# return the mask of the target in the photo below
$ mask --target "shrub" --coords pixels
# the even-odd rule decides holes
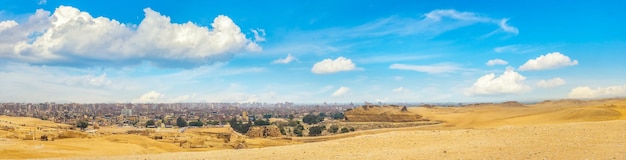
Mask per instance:
[[[299,124],[294,130],[294,132],[296,135],[301,137],[302,135],[303,137],[303,133],[302,133],[304,129],[304,128],[303,126]]]
[[[341,128],[341,133],[345,133],[349,132],[349,129],[347,128]]]
[[[331,133],[337,133],[337,132],[339,129],[339,127],[335,125],[334,125],[330,126],[330,127],[328,131]]]
[[[197,121],[193,122],[189,122],[189,126],[196,126],[200,127],[204,125],[203,124],[201,121]]]
[[[309,128],[309,136],[316,136],[321,135],[322,131],[326,129],[327,128],[323,125],[321,126],[314,126]]]

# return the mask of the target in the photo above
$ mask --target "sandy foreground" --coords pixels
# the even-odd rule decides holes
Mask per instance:
[[[68,139],[51,142],[44,142],[0,139],[0,159],[11,158],[51,158],[58,157],[78,159],[626,159],[626,99],[607,99],[603,100],[585,101],[571,100],[549,101],[531,105],[514,107],[496,104],[488,104],[466,107],[409,108],[409,111],[418,113],[428,119],[446,121],[441,125],[407,128],[387,129],[352,132],[349,136],[319,137],[325,141],[309,143],[296,143],[280,146],[234,150],[230,149],[196,152],[182,152],[174,146],[165,145],[140,136],[134,137],[116,137],[124,140],[124,144],[110,140],[115,138],[108,137],[88,139],[84,138]],[[19,156],[24,154],[42,154],[37,156]]]

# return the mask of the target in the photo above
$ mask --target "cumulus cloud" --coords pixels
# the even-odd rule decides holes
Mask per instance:
[[[403,70],[407,70],[421,72],[432,74],[448,73],[453,72],[454,72],[461,69],[456,65],[454,64],[445,64],[425,65],[417,65],[397,64],[393,64],[388,68],[392,69]]]
[[[494,60],[490,60],[487,62],[486,63],[487,66],[501,65],[505,65],[509,63],[508,62],[501,59],[492,59]]]
[[[596,89],[586,86],[582,86],[573,88],[568,95],[569,98],[598,98],[614,96],[626,96],[626,85],[622,85],[624,86],[616,86],[600,87],[594,88]]]
[[[336,97],[344,95],[350,91],[350,88],[346,87],[342,87],[344,86],[341,87],[334,92],[333,92],[331,96]]]
[[[236,24],[228,16],[220,15],[215,18],[210,28],[189,22],[181,24],[172,23],[169,17],[163,15],[149,8],[144,9],[145,17],[139,25],[129,25],[104,17],[92,17],[89,13],[70,6],[59,6],[51,15],[49,11],[39,10],[24,23],[20,24],[12,20],[0,22],[0,45],[0,57],[6,57],[28,61],[46,62],[51,61],[70,61],[75,58],[106,60],[110,61],[137,58],[143,58],[177,60],[192,60],[217,58],[239,52],[251,52],[260,51],[261,47],[244,35]]]
[[[334,60],[330,59],[325,59],[319,62],[315,63],[311,70],[311,72],[315,73],[316,74],[326,74],[339,72],[344,71],[348,71],[355,70],[356,66],[351,60],[344,57],[339,57]]]
[[[133,100],[133,103],[153,103],[160,102],[164,96],[164,95],[155,91],[151,91],[142,95],[138,98]]]
[[[548,80],[539,80],[541,81],[537,82],[537,86],[543,88],[551,88],[563,85],[567,82],[566,81],[562,79],[557,77],[557,78],[552,79]]]
[[[103,87],[108,86],[112,84],[112,81],[108,79],[107,78],[106,73],[104,73],[99,76],[90,75],[80,76],[76,76],[68,78],[68,80],[66,80],[66,84],[71,85],[79,85],[97,87]]]
[[[525,92],[531,88],[523,83],[526,78],[513,70],[512,68],[508,68],[501,76],[497,76],[493,73],[488,74],[481,77],[469,88],[465,90],[465,95],[470,96],[487,96],[492,95],[515,94]]]
[[[523,71],[544,70],[561,68],[562,67],[573,66],[578,64],[578,60],[571,60],[570,57],[564,55],[559,52],[553,52],[545,55],[540,56],[535,59],[531,59],[526,62],[526,63],[519,67],[519,69]]]
[[[273,61],[272,64],[287,64],[295,60],[298,60],[295,57],[290,54],[288,54],[287,57],[283,58],[280,58]]]
[[[400,87],[393,89],[392,92],[397,93],[405,93],[409,91],[409,90],[403,87]]]

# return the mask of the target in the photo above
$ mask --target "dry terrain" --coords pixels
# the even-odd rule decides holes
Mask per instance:
[[[283,146],[242,149],[226,149],[197,152],[189,152],[169,143],[157,142],[144,136],[128,135],[114,135],[89,138],[73,138],[57,140],[51,142],[29,141],[6,138],[0,139],[0,158],[33,158],[54,157],[88,159],[545,159],[626,159],[626,104],[626,99],[604,99],[590,101],[570,100],[548,101],[530,105],[524,105],[513,102],[497,104],[483,104],[461,107],[408,108],[409,112],[416,113],[427,119],[445,122],[437,125],[403,128],[394,128],[353,132],[343,135],[336,135],[308,138],[302,141],[319,141],[300,144],[296,141],[279,142],[275,144],[266,144],[281,140],[246,139],[246,143],[257,143],[257,147],[277,145]],[[291,145],[284,144],[295,143]]]

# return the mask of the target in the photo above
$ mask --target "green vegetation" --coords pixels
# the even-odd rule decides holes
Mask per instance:
[[[247,133],[248,129],[252,126],[251,125],[250,123],[244,124],[243,125],[242,121],[237,121],[237,119],[236,118],[232,118],[229,122],[231,128],[237,132],[243,134]]]
[[[220,125],[220,121],[214,120],[210,120],[205,123],[208,125]]]
[[[328,131],[331,133],[337,133],[337,132],[339,129],[339,127],[335,125],[334,125],[330,126],[330,127]]]
[[[262,119],[257,119],[254,123],[255,126],[261,126],[270,125],[269,119],[268,121],[266,121]]]
[[[299,125],[294,129],[294,133],[298,136],[300,137],[303,136],[303,133],[302,133],[304,129],[304,125],[303,127],[301,124],[297,124]]]
[[[326,129],[326,126],[322,125],[320,126],[314,126],[309,128],[309,136],[317,136],[321,135],[322,131]]]
[[[345,117],[343,113],[341,112],[334,112],[330,114],[333,119],[344,119]]]
[[[304,116],[302,120],[305,124],[306,123],[310,125],[313,124],[318,124],[316,123],[322,122],[324,121],[324,117],[322,116],[317,116],[313,114],[309,114],[305,116]],[[322,114],[321,112],[320,115]]]
[[[185,121],[182,117],[178,117],[176,121],[176,125],[179,127],[186,127],[188,125],[186,119]]]
[[[189,122],[189,126],[195,126],[199,127],[203,126],[203,122],[202,122],[198,120],[199,121]]]
[[[154,126],[155,125],[155,121],[153,120],[148,120],[146,123],[146,127],[149,126]]]
[[[341,128],[341,133],[345,133],[349,132],[349,129],[347,128]]]
[[[84,120],[80,120],[77,124],[77,127],[81,129],[82,130],[83,130],[88,127],[88,122]]]

